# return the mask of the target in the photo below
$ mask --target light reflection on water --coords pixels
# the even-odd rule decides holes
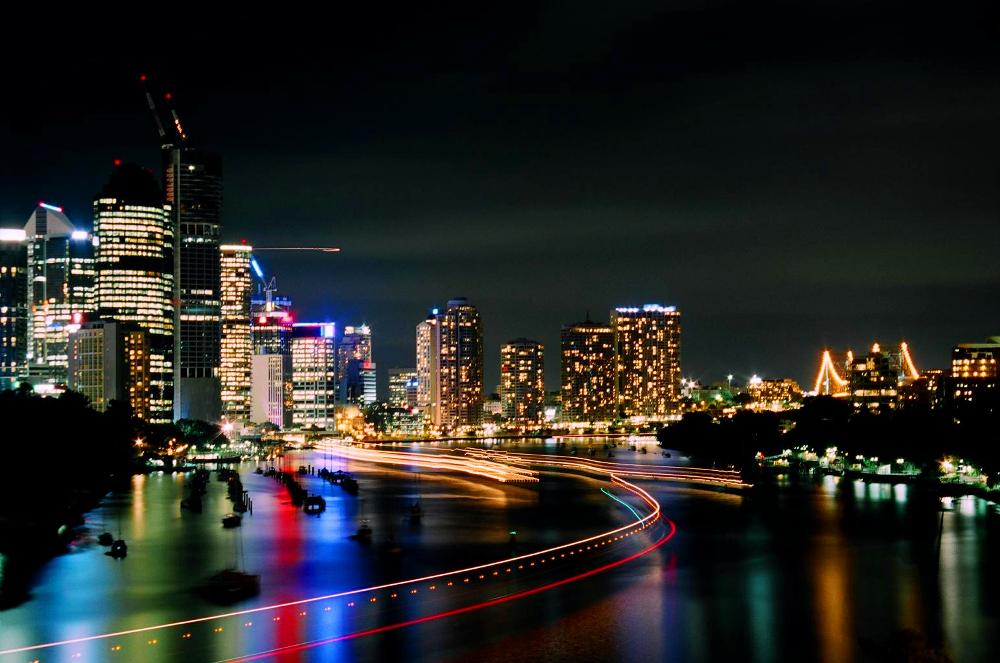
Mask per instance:
[[[304,660],[452,660],[479,663],[514,660],[750,660],[755,661],[878,660],[894,631],[911,627],[944,644],[956,661],[987,660],[1000,642],[996,604],[999,513],[979,498],[956,498],[942,515],[938,500],[909,485],[871,484],[829,476],[807,484],[788,477],[784,488],[747,497],[685,487],[646,483],[680,529],[677,538],[661,551],[611,573],[502,607],[299,654]],[[362,491],[358,499],[310,478],[309,488],[328,499],[328,511],[314,519],[291,507],[274,481],[242,471],[256,510],[241,530],[224,531],[217,519],[231,509],[221,484],[212,479],[203,515],[179,510],[185,478],[166,474],[135,478],[132,495],[112,497],[87,518],[94,536],[105,528],[117,532],[119,513],[131,554],[117,563],[89,543],[47,565],[28,603],[0,614],[0,645],[35,642],[217,612],[192,591],[198,580],[242,557],[244,567],[262,573],[262,596],[246,606],[330,592],[504,556],[508,551],[507,531],[517,528],[523,549],[534,549],[623,521],[628,516],[599,493],[597,479],[547,480],[537,489],[482,484],[459,477],[417,475],[404,469],[370,469],[361,475]],[[218,634],[219,642],[235,643],[339,632],[350,625],[342,605],[314,618],[323,622],[256,620],[251,628]],[[408,552],[394,559],[347,539],[362,518],[372,519],[377,541],[391,535]],[[407,525],[405,511],[416,498],[421,500],[427,518],[419,529]],[[616,459],[664,462],[658,454],[637,454],[618,448]],[[520,450],[565,452],[552,444],[529,441]],[[402,607],[401,617],[416,615],[416,607]],[[206,659],[231,647],[205,650]],[[316,466],[328,459],[309,457]]]

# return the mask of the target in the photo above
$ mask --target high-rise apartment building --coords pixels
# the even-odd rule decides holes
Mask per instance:
[[[92,407],[100,411],[104,411],[113,399],[130,405],[134,416],[144,419],[149,417],[150,393],[148,384],[150,377],[150,361],[149,334],[133,325],[107,321],[86,322],[68,336],[68,356],[67,371],[69,388],[82,394],[88,398]]]
[[[681,334],[680,313],[675,307],[667,307],[656,304],[649,304],[642,307],[620,307],[611,311],[611,324],[614,331],[616,363],[616,406],[618,416],[631,417],[636,416],[659,419],[677,411],[680,400],[680,338]]]
[[[223,186],[221,158],[217,155],[188,147],[182,138],[164,149],[164,193],[177,243],[176,249],[177,327],[175,337],[176,369],[175,418],[190,418],[215,421],[220,415],[221,307],[220,282],[220,241]]]
[[[484,397],[483,390],[483,335],[481,319],[477,308],[464,298],[456,298],[448,302],[447,310],[439,317],[440,330],[439,389],[440,426],[447,429],[454,429],[466,426],[477,426],[481,423]]]
[[[75,228],[60,207],[39,202],[24,228],[27,242],[29,323],[27,329],[27,373],[49,378],[55,382],[66,383],[68,336],[95,310],[95,247],[91,233]]]
[[[389,368],[388,373],[389,407],[411,409],[417,407],[418,395],[418,384],[417,373],[416,369],[400,368]]]
[[[149,422],[168,423],[173,420],[175,307],[174,252],[175,240],[169,205],[165,206],[160,188],[151,172],[132,163],[116,167],[105,187],[94,201],[94,233],[97,239],[96,262],[96,286],[97,318],[132,324],[148,333],[150,365],[149,394]]]
[[[588,321],[563,326],[561,332],[561,407],[563,420],[573,422],[609,421],[616,417],[615,393],[616,363],[614,345],[614,332],[610,325]]]
[[[345,326],[337,351],[338,402],[350,404],[362,404],[375,402],[375,365],[373,358],[371,329],[367,324],[356,326]]]
[[[25,366],[27,354],[27,336],[28,322],[27,299],[28,280],[26,235],[24,229],[0,228],[0,390],[14,388],[17,377]]]
[[[221,414],[228,422],[249,422],[252,343],[250,302],[252,289],[251,258],[252,247],[244,244],[220,245],[220,286],[221,320],[220,365],[219,374],[221,390]]]
[[[336,398],[336,362],[335,325],[331,323],[294,323],[291,344],[293,397],[292,426],[299,428],[315,427],[324,430],[334,430],[336,426],[335,408]]]
[[[956,345],[952,351],[951,375],[946,382],[945,400],[951,414],[958,422],[997,416],[1000,411],[1000,371],[998,371],[998,359],[1000,359],[1000,337],[992,337],[985,342],[979,343],[964,343]]]
[[[441,425],[439,402],[440,372],[440,332],[441,328],[439,310],[434,308],[426,319],[416,326],[416,368],[417,388],[416,405],[425,415],[426,423],[437,428]]]
[[[524,338],[519,338],[503,344],[500,350],[500,395],[503,420],[516,425],[525,426],[540,425],[544,419],[544,349],[541,343]]]

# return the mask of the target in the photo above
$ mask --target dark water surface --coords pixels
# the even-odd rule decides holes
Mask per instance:
[[[678,529],[676,537],[657,551],[601,575],[475,612],[285,655],[278,660],[540,661],[544,660],[821,661],[881,660],[895,633],[907,627],[945,648],[955,661],[991,661],[1000,644],[1000,511],[980,498],[947,499],[942,517],[938,500],[904,485],[871,485],[828,477],[814,484],[781,487],[744,496],[646,482]],[[180,510],[186,477],[177,474],[135,477],[131,493],[110,496],[87,519],[88,531],[71,553],[53,560],[41,572],[28,603],[0,613],[0,649],[214,614],[221,610],[196,594],[198,582],[233,562],[262,576],[262,595],[238,607],[261,606],[447,570],[547,547],[629,522],[633,515],[599,491],[608,484],[593,478],[548,475],[535,487],[505,486],[458,476],[348,463],[318,452],[284,459],[292,468],[304,463],[357,471],[363,489],[357,498],[309,476],[306,487],[327,497],[328,509],[321,517],[308,517],[290,505],[283,487],[243,466],[240,475],[254,502],[254,512],[238,530],[223,530],[219,518],[231,509],[222,484],[212,479],[202,515]],[[84,647],[78,659],[67,649],[1,658],[5,660],[170,660],[162,643],[119,657],[102,646]],[[307,625],[268,623],[283,638],[311,639],[357,626],[348,615],[330,614]],[[106,557],[94,540],[102,530],[119,531],[129,542],[129,558],[119,562]],[[218,633],[220,645],[204,649],[204,661],[231,656],[234,635]],[[371,520],[375,541],[368,548],[349,539],[362,518]],[[616,461],[668,462],[654,450],[646,455],[617,450]],[[424,521],[413,527],[405,516],[414,500],[423,503]],[[269,634],[259,629],[248,651],[266,650]],[[557,449],[529,440],[520,450]],[[402,554],[390,553],[388,541],[400,544]],[[510,545],[510,530],[518,531],[516,546]]]

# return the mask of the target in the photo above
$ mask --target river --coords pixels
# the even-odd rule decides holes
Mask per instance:
[[[989,661],[1000,646],[1000,584],[995,562],[1000,558],[1000,509],[976,497],[938,500],[905,485],[870,484],[827,477],[742,495],[645,482],[677,527],[677,535],[659,550],[606,573],[501,606],[297,653],[282,660],[373,660],[391,658],[426,661],[652,660],[849,661],[882,660],[891,640],[906,628],[943,647],[955,661]],[[631,515],[599,490],[607,483],[594,478],[545,475],[537,486],[512,486],[430,471],[418,472],[338,460],[317,451],[285,457],[287,467],[309,464],[356,472],[363,488],[357,498],[309,476],[305,486],[327,497],[328,511],[314,518],[291,506],[282,487],[244,464],[239,471],[255,507],[240,529],[224,530],[219,518],[231,509],[222,483],[211,480],[201,515],[179,509],[188,476],[156,474],[134,477],[130,491],[109,496],[91,514],[70,552],[51,561],[40,572],[27,603],[0,613],[0,649],[185,619],[219,611],[195,592],[199,583],[217,570],[235,564],[262,575],[261,595],[239,607],[254,607],[431,573],[546,547],[629,522]],[[94,539],[104,529],[125,536],[130,548],[126,560],[110,560]],[[653,448],[647,455],[616,448],[616,461],[670,463]],[[374,544],[366,547],[349,538],[363,518],[372,522]],[[503,442],[521,450],[566,452],[552,441]],[[425,515],[419,526],[408,523],[408,508],[419,500]],[[569,446],[593,444],[602,454],[604,440],[572,441]],[[207,659],[223,658],[222,644]],[[158,660],[155,647],[141,660]]]

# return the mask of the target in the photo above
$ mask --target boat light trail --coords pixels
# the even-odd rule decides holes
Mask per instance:
[[[293,653],[337,642],[351,640],[471,612],[531,596],[602,573],[635,560],[657,549],[673,538],[677,531],[675,523],[667,518],[663,518],[669,527],[668,533],[647,547],[622,559],[601,566],[545,585],[471,605],[397,623],[333,637],[277,648],[248,656],[226,659],[219,663],[249,662],[269,658],[279,654]]]
[[[647,491],[612,474],[611,481],[641,498],[651,509],[650,513],[638,520],[618,528],[578,540],[530,553],[474,566],[400,581],[253,608],[227,612],[143,627],[139,627],[101,634],[67,639],[45,643],[0,650],[0,656],[78,644],[190,625],[284,608],[305,605],[322,601],[359,595],[479,571],[547,555],[604,539],[609,543],[645,529],[661,518],[661,506]]]

